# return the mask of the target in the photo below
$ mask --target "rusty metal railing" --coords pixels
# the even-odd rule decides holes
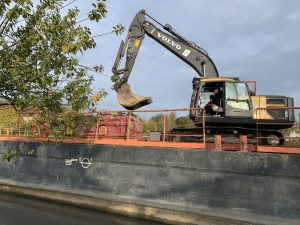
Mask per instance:
[[[299,129],[299,136],[295,137],[284,135],[283,137],[286,142],[283,146],[274,146],[267,144],[262,144],[261,140],[265,139],[269,140],[273,137],[266,137],[260,134],[260,128],[267,122],[259,120],[257,115],[259,110],[299,110],[300,107],[271,107],[267,108],[259,108],[255,110],[256,117],[255,122],[255,139],[246,134],[237,134],[234,143],[228,143],[225,136],[207,132],[211,129],[207,124],[207,116],[204,111],[198,123],[192,123],[195,128],[192,132],[188,133],[173,132],[180,129],[180,125],[170,126],[170,114],[173,112],[185,117],[192,110],[200,110],[197,108],[187,108],[154,110],[135,110],[131,111],[125,110],[100,110],[94,113],[80,113],[88,117],[93,115],[97,119],[94,125],[88,128],[81,128],[78,136],[67,138],[62,141],[69,142],[121,145],[148,146],[171,147],[175,147],[197,149],[207,149],[221,151],[256,151],[271,152],[300,153],[300,124],[295,124]],[[33,122],[20,124],[19,120],[15,124],[11,124],[7,126],[0,126],[0,137],[2,140],[15,138],[20,140],[25,138],[38,141],[54,141],[51,129],[45,125],[38,125]],[[284,124],[284,122],[277,123],[278,121],[272,122],[268,121],[268,125]],[[159,120],[150,120],[157,115],[161,115]],[[146,130],[145,127],[153,126],[155,128]]]

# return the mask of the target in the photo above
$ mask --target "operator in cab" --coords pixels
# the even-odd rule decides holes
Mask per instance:
[[[214,94],[210,96],[210,100],[209,105],[205,106],[206,111],[207,115],[212,115],[210,116],[217,115],[221,115],[223,114],[223,110],[222,105],[223,96],[222,92],[218,89],[215,89],[214,92]]]
[[[211,95],[210,98],[210,103],[216,105],[221,106],[221,102],[223,97],[222,93],[218,90],[220,89],[215,89],[214,91],[214,95]]]

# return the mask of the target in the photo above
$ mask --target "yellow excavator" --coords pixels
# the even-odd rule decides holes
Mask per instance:
[[[218,71],[214,63],[205,50],[193,42],[189,41],[175,31],[169,24],[163,25],[146,13],[145,10],[140,10],[135,16],[128,30],[128,34],[126,40],[121,42],[112,71],[117,78],[113,88],[118,93],[117,98],[118,102],[125,108],[129,110],[135,110],[139,108],[152,103],[151,97],[143,97],[132,92],[128,83],[129,77],[144,37],[147,35],[180,58],[194,69],[199,76],[193,79],[193,89],[190,106],[190,117],[193,121],[201,130],[203,115],[205,115],[206,132],[210,134],[233,135],[237,136],[242,134],[247,136],[251,139],[255,139],[257,135],[264,138],[260,138],[260,143],[274,145],[284,145],[284,137],[278,130],[292,127],[295,121],[294,111],[292,108],[294,104],[293,98],[284,96],[266,95],[268,96],[257,96],[255,92],[251,91],[248,86],[247,82],[241,81],[236,77],[219,77]],[[126,53],[126,57],[125,68],[119,69],[122,60]],[[164,29],[159,29],[155,24],[147,20],[146,17],[150,19]],[[174,131],[186,133],[192,131],[186,129],[180,130]]]

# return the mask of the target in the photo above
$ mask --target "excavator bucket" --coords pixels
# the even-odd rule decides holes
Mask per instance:
[[[144,106],[152,103],[152,98],[150,97],[146,97],[140,96],[132,92],[128,83],[125,83],[119,88],[117,98],[118,102],[125,108],[129,110],[135,110]]]

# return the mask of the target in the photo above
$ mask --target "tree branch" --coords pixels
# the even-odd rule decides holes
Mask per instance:
[[[9,22],[11,18],[9,17],[5,17],[5,19],[1,22],[0,26],[1,32],[0,30],[0,35],[1,37],[4,31],[7,26],[7,25]],[[11,10],[15,10],[24,2],[22,1],[21,1],[15,5]],[[2,30],[1,28],[2,26]]]
[[[77,1],[78,0],[73,0],[69,3],[68,3],[57,10],[60,10],[67,7]]]

